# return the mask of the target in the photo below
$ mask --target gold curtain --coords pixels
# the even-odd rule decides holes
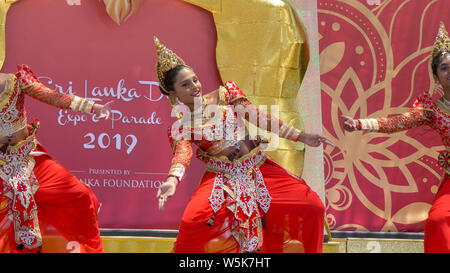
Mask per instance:
[[[282,121],[299,129],[303,130],[303,123],[296,102],[296,98],[309,61],[307,40],[303,29],[289,4],[280,0],[183,0],[210,11],[213,15],[217,31],[217,42],[216,55],[218,68],[222,81],[233,80],[245,92],[251,102],[256,105],[267,105],[270,111],[270,105],[279,105],[279,117]],[[302,176],[304,152],[304,143],[296,143],[279,138],[278,149],[267,152],[274,160],[295,175]]]
[[[1,0],[0,3],[0,69],[1,69],[4,63],[6,55],[6,42],[5,35],[6,17],[9,9],[11,5],[21,0]]]

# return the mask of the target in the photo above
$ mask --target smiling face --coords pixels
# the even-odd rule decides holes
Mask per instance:
[[[446,53],[444,57],[443,56],[436,70],[435,78],[441,85],[446,92],[450,92],[450,54]]]
[[[194,99],[201,97],[202,93],[202,86],[197,76],[191,68],[185,67],[179,70],[175,78],[175,81],[173,85],[173,91],[178,99],[178,100],[187,105],[194,104]]]

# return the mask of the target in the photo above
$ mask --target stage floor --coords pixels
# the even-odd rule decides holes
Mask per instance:
[[[388,233],[332,232],[333,238],[329,241],[324,243],[323,253],[327,253],[424,253],[423,237],[423,233]],[[172,249],[175,239],[176,231],[169,232],[165,231],[158,234],[158,231],[142,232],[116,232],[117,235],[111,235],[114,231],[107,231],[102,235],[105,251],[108,253],[170,253]],[[134,235],[130,236],[123,236],[128,233]],[[141,233],[143,236],[137,236]]]

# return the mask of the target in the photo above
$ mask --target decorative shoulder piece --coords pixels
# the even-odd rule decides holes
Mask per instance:
[[[23,64],[18,66],[18,72],[15,74],[18,81],[18,84],[20,88],[25,88],[30,85],[41,83],[38,79],[37,77],[29,66]]]
[[[230,104],[239,99],[244,98],[246,99],[247,97],[246,96],[240,89],[235,82],[231,81],[227,81],[225,84],[225,86],[228,91],[225,95],[225,99],[228,104]]]
[[[443,53],[450,52],[450,39],[448,35],[448,33],[445,28],[445,25],[441,22],[439,30],[437,36],[436,35],[436,40],[434,44],[432,54],[432,58],[434,58],[438,55]]]
[[[156,69],[157,77],[160,85],[164,91],[168,93],[167,87],[164,84],[164,82],[167,72],[172,69],[179,65],[186,65],[184,61],[171,50],[162,44],[160,42],[158,38],[154,36],[154,43],[156,47],[157,58]]]
[[[429,93],[425,93],[421,95],[413,102],[412,108],[425,108],[427,109],[431,107],[433,101]]]

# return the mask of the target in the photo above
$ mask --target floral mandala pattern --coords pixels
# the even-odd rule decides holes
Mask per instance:
[[[445,0],[411,0],[399,1],[385,0],[376,5],[364,1],[348,0],[319,0],[317,4],[321,71],[322,113],[325,135],[334,141],[337,147],[325,147],[324,152],[327,220],[332,230],[384,231],[423,231],[424,222],[439,186],[443,170],[437,159],[440,151],[445,150],[439,137],[431,128],[423,127],[392,134],[356,132],[344,132],[339,116],[345,115],[357,118],[371,118],[387,116],[404,112],[410,108],[417,97],[427,90],[433,91],[434,83],[430,67],[430,56],[440,20],[449,25]],[[434,98],[439,95],[435,91]]]

